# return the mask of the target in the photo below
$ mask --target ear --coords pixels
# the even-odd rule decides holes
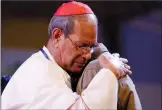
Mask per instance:
[[[60,39],[61,36],[63,32],[61,29],[57,28],[55,28],[54,30],[53,28],[52,34],[52,38],[55,39]]]
[[[52,35],[53,36],[51,36],[54,43],[57,48],[58,46],[58,44],[61,39],[62,39],[63,35],[63,31],[61,29],[57,28],[55,28],[54,30],[53,28]]]

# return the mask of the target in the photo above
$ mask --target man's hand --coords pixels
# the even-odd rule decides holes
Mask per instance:
[[[130,66],[125,63],[128,63],[128,60],[124,58],[119,58],[119,54],[111,54],[108,52],[104,52],[106,53],[102,53],[99,57],[99,62],[102,68],[107,68],[111,70],[115,75],[117,78],[118,79],[126,75],[127,74],[129,75],[133,73],[130,71]]]
[[[111,54],[115,57],[119,58],[120,61],[123,62],[124,66],[126,69],[126,74],[132,74],[131,70],[130,72],[131,67],[127,64],[128,62],[129,61],[125,58],[120,58],[120,55],[117,53],[116,53]]]

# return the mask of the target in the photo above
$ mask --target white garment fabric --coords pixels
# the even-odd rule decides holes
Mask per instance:
[[[7,85],[2,94],[1,101],[1,105],[2,109],[114,109],[112,110],[117,109],[117,98],[118,86],[118,82],[115,76],[110,70],[105,68],[101,69],[98,73],[93,79],[85,90],[80,95],[72,91],[71,86],[70,80],[70,76],[59,66],[57,64],[50,53],[49,53],[48,49],[44,46],[43,49],[47,54],[50,60],[49,60],[45,57],[41,51],[38,52],[34,54],[24,62],[14,74]]]

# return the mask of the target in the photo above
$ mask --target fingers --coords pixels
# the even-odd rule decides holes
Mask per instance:
[[[132,71],[124,66],[122,69],[123,70],[125,74],[130,75],[132,74]]]
[[[132,73],[133,72],[127,69],[125,69],[125,73],[128,75],[131,75]]]
[[[127,64],[124,64],[124,67],[129,70],[132,68]]]
[[[120,62],[121,61],[124,63],[128,63],[128,60],[124,58],[120,58]]]
[[[125,70],[124,72],[123,70],[120,75],[120,77],[124,77],[126,74]]]
[[[121,60],[119,61],[122,61],[124,63],[128,63],[128,60],[125,58],[119,58],[120,56],[120,54],[118,53],[113,53],[112,55],[115,57],[117,57]]]
[[[120,70],[119,74],[118,72],[118,77],[117,78],[119,79],[125,76],[126,74],[123,68],[122,70]]]
[[[127,64],[125,63],[128,63],[128,60],[124,58],[120,58],[120,62],[121,60],[123,64],[123,68],[126,74],[131,75],[133,73],[130,71],[131,67]]]
[[[113,53],[112,55],[115,57],[120,57],[120,54],[118,53]]]
[[[120,66],[120,70],[118,72],[118,79],[122,78],[126,75],[131,75],[132,73],[131,69],[130,71],[130,66],[126,64],[122,64],[124,65]]]

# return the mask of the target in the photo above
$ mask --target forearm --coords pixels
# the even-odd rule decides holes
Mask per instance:
[[[107,69],[102,69],[94,78],[87,88],[82,92],[81,96],[75,93],[68,87],[63,83],[61,82],[55,82],[58,84],[54,86],[49,86],[45,88],[43,87],[40,91],[33,99],[29,104],[23,107],[23,108],[32,109],[84,109],[88,108],[93,109],[116,109],[117,105],[117,95],[118,87],[117,80],[113,73]]]
[[[86,89],[83,91],[81,97],[82,95],[83,99],[90,109],[116,109],[117,107],[117,99],[118,85],[117,80],[115,76],[110,70],[106,69],[101,69],[99,72],[93,79],[88,86],[87,89]]]
[[[78,98],[68,109],[113,109],[113,110],[117,109],[117,99],[118,85],[117,80],[114,74],[110,70],[106,69],[101,69],[98,73],[93,79],[86,89],[84,90]]]

